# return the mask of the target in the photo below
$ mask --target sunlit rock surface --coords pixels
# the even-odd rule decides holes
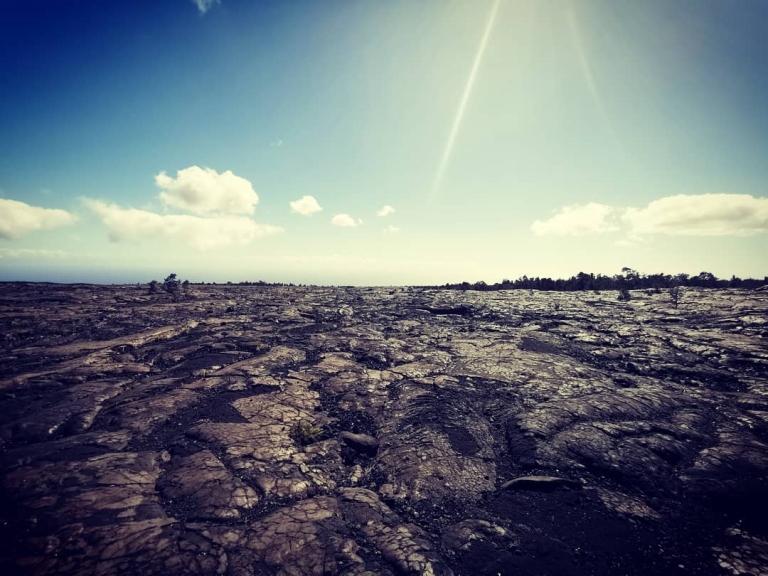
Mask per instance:
[[[234,574],[240,575],[557,574],[768,574],[768,292],[686,290],[677,308],[666,293],[633,292],[630,302],[617,302],[616,293],[458,292],[404,288],[341,288],[196,286],[187,300],[147,294],[146,286],[65,286],[17,283],[0,285],[0,320],[3,336],[0,363],[0,561],[6,574]]]

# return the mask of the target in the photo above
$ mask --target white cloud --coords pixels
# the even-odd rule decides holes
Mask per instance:
[[[642,235],[659,234],[697,236],[722,236],[726,235],[747,236],[768,231],[768,199],[741,194],[702,194],[668,196],[651,202],[644,208],[628,208],[622,209],[594,203],[581,206],[562,207],[553,217],[543,221],[537,220],[530,226],[535,235],[583,235],[617,231],[620,223],[628,234],[626,241],[618,240],[617,245],[624,247],[642,242]]]
[[[216,170],[193,166],[177,171],[176,179],[162,172],[155,177],[156,185],[164,190],[159,195],[160,200],[168,206],[179,208],[197,214],[227,213],[232,214],[252,214],[259,198],[252,186],[251,182],[228,171],[219,174]]]
[[[221,2],[221,0],[191,0],[193,4],[197,6],[201,14],[205,14],[209,9],[215,5],[219,5]]]
[[[64,259],[68,256],[67,252],[60,250],[34,249],[12,249],[0,248],[0,259],[12,258],[10,259],[28,258]]]
[[[344,213],[341,213],[336,215],[332,218],[331,223],[336,226],[343,227],[356,227],[362,225],[364,221],[360,220],[361,219],[356,220],[348,214]]]
[[[278,139],[277,141],[270,142],[270,147],[282,147],[283,143],[282,139]]]
[[[227,215],[207,217],[187,215],[162,215],[144,210],[126,208],[96,200],[85,199],[86,205],[99,216],[110,231],[109,236],[112,241],[134,241],[146,239],[162,239],[181,242],[199,250],[204,250],[231,245],[245,245],[257,238],[283,232],[282,228],[274,226],[258,224],[248,217]]]
[[[395,208],[389,205],[386,205],[376,212],[379,217],[385,217],[392,214],[396,211]]]
[[[73,224],[76,218],[67,211],[59,209],[48,209],[29,205],[20,201],[0,198],[0,238],[9,240],[19,238],[30,232],[37,230],[54,228]]]
[[[736,235],[745,236],[768,231],[768,198],[756,198],[750,195],[728,194],[703,194],[699,195],[679,195],[662,198],[654,201],[642,209],[628,208],[622,218],[631,228],[634,234],[664,233],[674,235],[705,236]]]
[[[314,197],[309,195],[305,195],[301,199],[290,202],[291,212],[307,216],[311,215],[322,210],[322,208]]]
[[[400,231],[400,228],[396,227],[392,225],[387,226],[389,227],[384,228],[384,231],[390,233],[395,233]]]
[[[618,230],[617,226],[608,220],[614,211],[612,207],[596,203],[563,207],[553,216],[545,221],[537,220],[531,225],[531,229],[537,237],[543,235],[576,236],[609,232]]]

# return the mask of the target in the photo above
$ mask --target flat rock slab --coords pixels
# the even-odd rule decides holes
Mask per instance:
[[[549,476],[524,476],[508,481],[501,485],[500,490],[525,490],[548,491],[554,490],[560,488],[579,489],[583,486],[579,481],[557,477]]]
[[[195,454],[177,459],[168,473],[164,474],[157,487],[162,497],[170,503],[175,503],[175,509],[189,509],[189,518],[202,519],[239,519],[242,511],[250,510],[260,502],[259,494],[252,488],[232,474],[214,454],[206,449]]]
[[[130,574],[337,575],[466,574],[568,575],[621,574],[768,575],[768,298],[764,292],[688,289],[676,308],[666,294],[633,293],[630,302],[617,302],[615,293],[472,292],[414,288],[194,286],[191,297],[181,301],[137,286],[65,286],[21,283],[0,285],[0,561],[8,574]]]

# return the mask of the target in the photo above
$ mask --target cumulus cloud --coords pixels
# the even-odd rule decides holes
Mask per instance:
[[[164,190],[159,194],[160,200],[168,206],[182,209],[197,214],[225,213],[230,214],[253,214],[255,205],[260,201],[252,186],[251,182],[228,171],[219,174],[216,170],[192,166],[178,171],[175,179],[162,172],[155,177],[156,185]]]
[[[145,239],[163,239],[184,243],[198,250],[205,250],[232,245],[245,245],[257,238],[283,232],[282,228],[274,226],[258,224],[248,217],[227,215],[204,217],[188,215],[162,215],[149,211],[122,207],[97,200],[86,199],[85,204],[98,215],[109,230],[109,236],[112,241],[135,241]]]
[[[768,198],[756,198],[750,195],[728,194],[704,194],[700,195],[679,195],[662,198],[652,202],[646,208],[628,208],[622,217],[634,234],[645,234],[662,233],[674,235],[705,236],[738,235],[745,236],[768,231]]]
[[[386,205],[376,212],[379,217],[385,217],[392,214],[396,211],[395,208],[389,205]]]
[[[344,213],[341,213],[336,215],[332,218],[331,223],[336,226],[343,227],[356,227],[362,225],[364,221],[360,220],[361,219],[356,220],[348,214]]]
[[[65,210],[57,209],[48,209],[29,205],[20,201],[0,198],[0,238],[10,240],[19,238],[33,231],[54,228],[73,224],[75,220],[74,216]]]
[[[305,195],[301,199],[290,202],[291,212],[307,216],[311,215],[322,210],[322,208],[314,197],[309,195]]]
[[[555,215],[546,220],[536,220],[530,228],[537,235],[582,235],[618,231],[620,224],[627,234],[627,240],[616,242],[621,246],[637,245],[644,235],[659,234],[695,236],[748,236],[768,231],[768,198],[760,198],[742,194],[701,194],[668,196],[651,202],[644,208],[616,208],[596,203],[561,208]]]
[[[531,225],[531,229],[537,237],[543,235],[576,236],[617,231],[618,227],[608,218],[614,213],[614,208],[606,205],[595,203],[590,203],[585,205],[576,205],[563,207],[554,215],[546,220],[537,220]]]
[[[211,8],[215,5],[221,4],[221,0],[191,0],[193,4],[197,6],[201,14],[205,14]]]
[[[400,228],[396,227],[392,225],[387,226],[389,227],[384,228],[384,231],[390,233],[395,233],[400,231]]]

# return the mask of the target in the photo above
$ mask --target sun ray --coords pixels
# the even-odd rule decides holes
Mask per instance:
[[[478,69],[480,64],[497,15],[501,0],[494,0],[490,15],[488,20],[476,55],[463,93],[457,113],[444,149],[442,157],[433,181],[431,196],[432,200],[437,196],[452,150],[475,80]]]
[[[586,83],[600,118],[604,126],[610,137],[619,150],[623,152],[624,148],[606,111],[602,96],[595,79],[590,61],[582,39],[581,31],[577,17],[572,4],[569,1],[567,12],[569,28],[572,40],[575,48],[582,74]]]

